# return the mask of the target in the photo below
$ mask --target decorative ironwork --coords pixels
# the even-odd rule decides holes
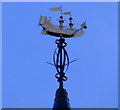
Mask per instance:
[[[67,43],[66,43],[64,38],[60,37],[60,39],[58,39],[54,42],[57,44],[57,48],[55,50],[53,57],[53,61],[57,71],[57,74],[55,76],[58,80],[59,84],[60,83],[59,87],[62,88],[63,88],[63,81],[66,81],[67,79],[66,75],[65,77],[65,73],[68,69],[69,65],[69,58],[66,50],[65,49],[66,45],[67,47]]]

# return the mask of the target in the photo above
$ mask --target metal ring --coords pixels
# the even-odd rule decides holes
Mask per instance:
[[[60,42],[58,39],[54,42],[57,44],[61,43]]]
[[[62,47],[66,47],[67,45],[66,41],[65,43],[64,41],[64,46]]]
[[[63,81],[66,81],[67,79],[67,77],[65,76],[63,76]]]
[[[57,76],[59,75],[58,72],[55,76],[57,79],[61,77]]]

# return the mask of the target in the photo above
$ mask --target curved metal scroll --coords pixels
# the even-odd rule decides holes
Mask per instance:
[[[67,44],[68,43],[66,43],[64,38],[59,38],[61,39],[58,39],[54,42],[57,44],[57,48],[55,50],[53,57],[53,61],[57,71],[57,74],[55,76],[58,80],[59,83],[60,81],[60,87],[63,87],[63,81],[66,81],[67,79],[66,75],[65,77],[65,73],[68,69],[69,65],[69,58],[66,50],[65,49],[65,48]]]

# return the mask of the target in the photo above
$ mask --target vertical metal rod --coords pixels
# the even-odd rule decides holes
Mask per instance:
[[[63,88],[63,79],[62,78],[63,70],[62,67],[63,69],[62,64],[62,47],[63,43],[62,42],[62,38],[60,38],[60,88]]]

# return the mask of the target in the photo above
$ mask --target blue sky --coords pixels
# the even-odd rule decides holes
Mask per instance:
[[[51,16],[53,24],[58,24],[57,18],[58,18],[61,12],[53,12],[49,11],[49,8],[63,6],[63,11],[72,11],[73,20],[77,21],[80,24],[86,20],[87,22],[88,28],[83,36],[77,38],[65,39],[68,44],[66,48],[68,52],[70,60],[75,60],[73,59],[79,58],[80,59],[70,65],[69,69],[66,74],[68,79],[64,84],[64,86],[68,92],[71,108],[113,108],[118,106],[118,3],[113,2],[109,3],[105,2],[97,3],[92,2],[64,3],[57,2],[55,3],[50,2],[42,3],[27,3],[5,3],[5,1],[2,5],[2,70],[2,93],[3,100],[2,103],[3,108],[51,108],[53,105],[55,92],[58,87],[57,81],[55,77],[56,72],[55,68],[45,62],[52,62],[53,53],[56,47],[55,41],[56,37],[45,35],[41,35],[41,27],[38,27],[39,18],[41,14],[42,15],[47,17]],[[77,29],[81,26],[74,22]],[[68,16],[65,16],[65,19],[68,19]],[[67,25],[68,22],[64,24]]]

